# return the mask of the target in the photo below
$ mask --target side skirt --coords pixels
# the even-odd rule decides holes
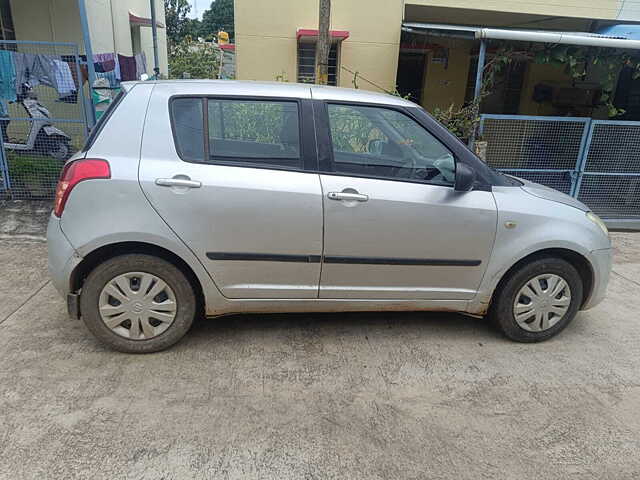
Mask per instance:
[[[371,311],[439,311],[477,314],[479,313],[468,311],[468,300],[390,300],[324,299],[239,299],[237,300],[227,300],[221,304],[207,308],[206,315],[211,317],[229,314],[254,313],[292,313],[315,312],[348,312]]]

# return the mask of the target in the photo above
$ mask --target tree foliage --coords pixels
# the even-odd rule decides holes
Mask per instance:
[[[187,0],[164,0],[166,28],[167,37],[170,44],[177,44],[189,38],[196,40],[199,36],[211,41],[216,36],[219,31],[223,30],[229,33],[231,39],[234,35],[234,4],[233,0],[216,0],[211,3],[210,8],[204,11],[202,20],[188,18],[191,7]]]
[[[204,12],[200,28],[200,35],[205,38],[209,38],[217,34],[221,29],[230,34],[230,38],[234,37],[234,0],[214,0],[211,4],[209,9]]]
[[[176,44],[183,40],[193,27],[193,21],[187,17],[187,16],[191,9],[191,7],[187,0],[164,0],[165,14],[166,32],[167,38],[170,44]]]
[[[220,51],[215,45],[209,42],[194,42],[190,38],[186,38],[178,43],[170,45],[169,52],[169,78],[183,78],[187,76],[194,79],[212,79],[217,78],[219,65]]]
[[[545,45],[543,49],[536,52],[533,61],[539,64],[550,64],[565,69],[565,73],[574,81],[580,81],[585,80],[590,69],[594,69],[602,90],[600,101],[602,105],[606,106],[609,117],[615,117],[624,114],[625,110],[616,107],[613,102],[613,93],[616,87],[620,72],[625,67],[633,69],[632,77],[634,80],[640,78],[640,59],[629,51],[608,48],[565,45]]]

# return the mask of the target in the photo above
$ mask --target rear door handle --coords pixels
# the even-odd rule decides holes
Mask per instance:
[[[369,196],[364,194],[347,192],[329,192],[327,195],[329,199],[333,200],[342,201],[350,201],[365,202],[369,200]]]
[[[154,183],[159,186],[177,187],[196,188],[200,188],[203,184],[199,181],[197,181],[181,178],[157,178]]]

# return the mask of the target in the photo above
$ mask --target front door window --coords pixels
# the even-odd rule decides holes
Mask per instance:
[[[453,185],[455,178],[455,162],[453,154],[438,140],[410,117],[396,110],[379,107],[329,104],[328,110],[333,148],[333,167],[335,172],[353,175],[400,180],[404,179],[442,185]]]

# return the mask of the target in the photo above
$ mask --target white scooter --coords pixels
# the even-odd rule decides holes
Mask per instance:
[[[50,120],[50,112],[38,100],[30,84],[26,82],[21,85],[21,92],[17,97],[17,101],[21,103],[31,121],[30,122],[30,129],[25,143],[15,143],[8,138],[7,129],[11,119],[0,119],[0,125],[2,132],[3,143],[5,150],[49,156],[62,161],[66,160],[72,153],[70,142],[72,138],[61,130],[54,126]]]

